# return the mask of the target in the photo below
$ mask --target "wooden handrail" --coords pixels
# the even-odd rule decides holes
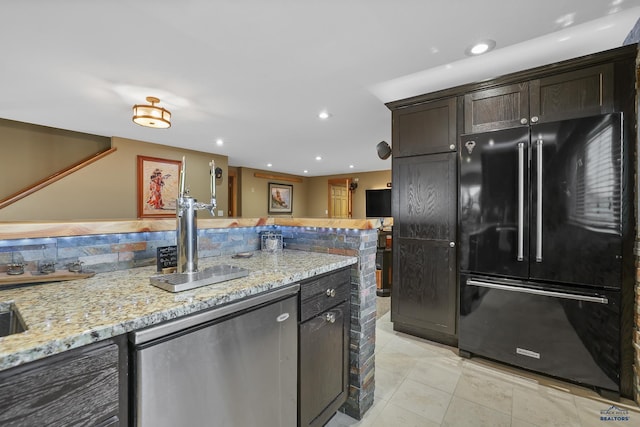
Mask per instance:
[[[30,186],[24,188],[4,199],[0,201],[0,209],[1,209],[35,192],[79,170],[104,157],[116,151],[117,147],[111,147],[109,149],[86,158],[73,165],[37,182]]]

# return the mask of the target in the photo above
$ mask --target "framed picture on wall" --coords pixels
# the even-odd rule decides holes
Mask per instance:
[[[293,186],[286,184],[268,183],[268,214],[292,213],[292,196]]]
[[[181,161],[170,160],[143,156],[137,156],[138,163],[137,174],[137,196],[138,218],[157,218],[174,217],[176,209],[176,198],[178,197],[180,172],[182,165]]]

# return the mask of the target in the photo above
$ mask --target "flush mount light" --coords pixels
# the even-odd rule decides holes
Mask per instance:
[[[267,167],[271,168],[272,167],[272,163],[268,163],[267,166]]]
[[[171,125],[170,118],[171,120],[171,113],[166,109],[156,105],[160,100],[155,97],[148,96],[146,99],[151,105],[133,105],[133,120],[136,124],[147,127],[156,128],[169,128]]]
[[[223,139],[219,138],[216,141],[216,145],[218,146],[222,146],[224,143]]]
[[[469,56],[473,56],[480,55],[486,53],[495,48],[496,44],[495,40],[487,39],[480,41],[469,47],[465,50],[465,54]]]
[[[319,161],[322,160],[322,157],[320,156],[317,156],[316,155],[315,160]]]
[[[325,111],[321,111],[318,115],[319,118],[323,120],[325,120],[332,116],[331,115],[329,112]]]

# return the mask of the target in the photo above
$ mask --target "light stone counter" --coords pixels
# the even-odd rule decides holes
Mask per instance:
[[[254,252],[252,257],[235,259],[225,256],[200,259],[199,269],[219,264],[227,264],[247,268],[251,273],[246,277],[177,293],[170,293],[149,284],[149,277],[156,274],[155,267],[145,267],[99,274],[90,278],[4,290],[0,291],[0,303],[14,302],[29,329],[25,332],[0,338],[0,370],[6,369],[151,325],[261,293],[320,274],[355,264],[358,258],[327,254],[290,250],[277,253]]]

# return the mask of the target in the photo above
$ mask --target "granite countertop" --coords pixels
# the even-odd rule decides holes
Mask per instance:
[[[199,269],[215,265],[224,264],[247,268],[250,273],[245,277],[178,293],[171,293],[149,284],[149,277],[157,274],[154,266],[98,274],[90,278],[3,290],[0,290],[0,303],[14,303],[27,326],[27,331],[0,338],[0,371],[68,350],[209,308],[225,304],[356,263],[358,258],[327,254],[290,250],[275,253],[255,252],[251,258],[232,258],[231,255],[199,259]]]

